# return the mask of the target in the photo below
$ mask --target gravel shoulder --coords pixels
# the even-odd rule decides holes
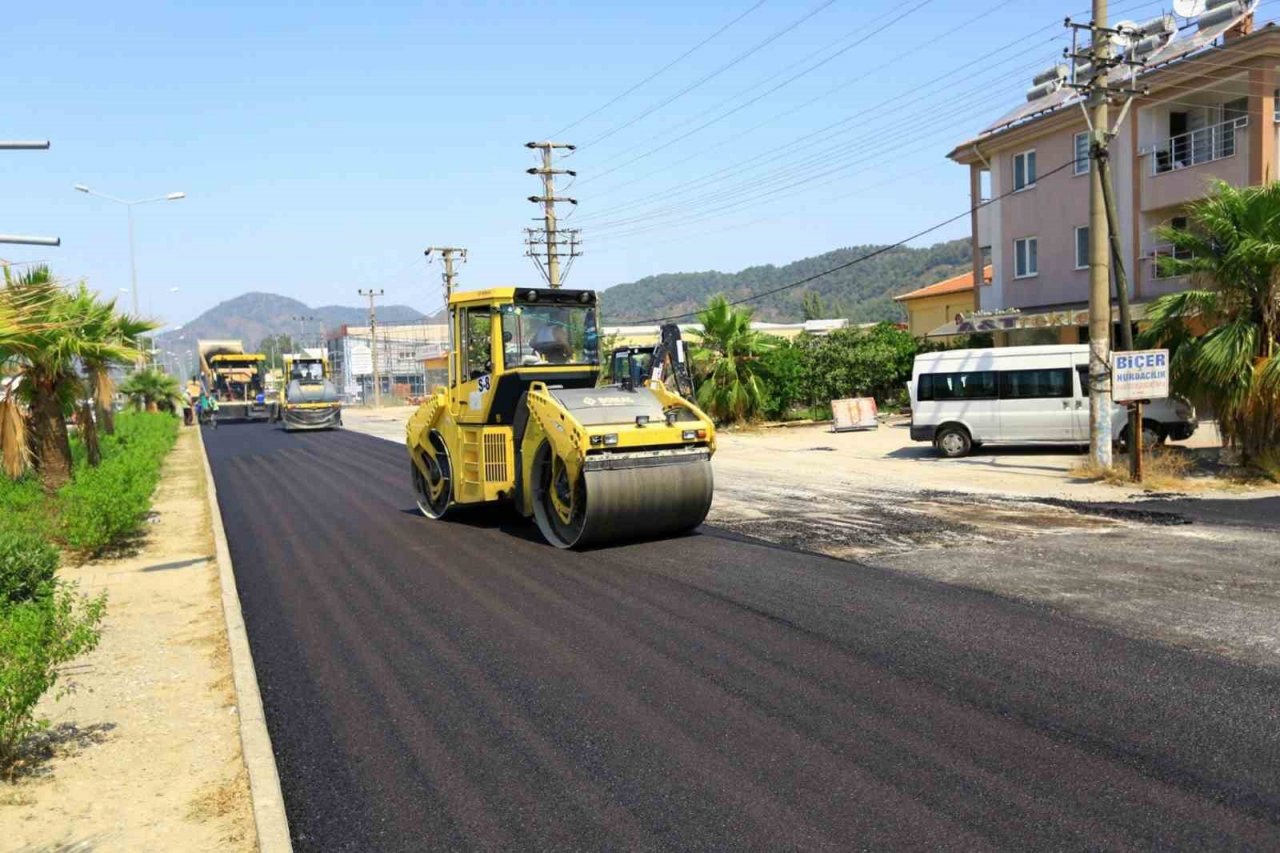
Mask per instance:
[[[1153,498],[1138,489],[1077,480],[1068,473],[1081,456],[1070,447],[988,447],[965,459],[940,459],[928,445],[912,443],[902,425],[884,424],[876,431],[833,433],[827,425],[721,432],[715,457],[715,498],[707,523],[730,532],[790,548],[886,568],[1036,604],[1137,637],[1280,670],[1280,489],[1233,487]],[[409,409],[353,410],[344,415],[349,428],[401,443]],[[1206,424],[1184,447],[1212,447],[1217,440],[1216,429]]]
[[[244,851],[256,849],[249,789],[240,750],[239,730],[199,444],[195,431],[184,429],[164,468],[154,507],[156,516],[136,556],[63,568],[62,576],[78,582],[85,592],[108,591],[108,611],[100,647],[64,673],[76,691],[58,702],[47,696],[39,709],[53,724],[30,771],[12,784],[0,784],[0,822],[5,850],[127,850]]]

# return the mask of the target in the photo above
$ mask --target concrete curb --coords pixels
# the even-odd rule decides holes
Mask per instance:
[[[220,577],[222,602],[229,645],[240,727],[242,754],[248,773],[259,850],[263,853],[291,853],[292,846],[277,769],[271,744],[233,572],[226,536],[217,500],[216,488],[203,439],[202,429],[196,426],[205,474],[217,563]]]

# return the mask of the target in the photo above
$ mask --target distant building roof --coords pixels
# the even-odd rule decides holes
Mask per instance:
[[[973,288],[973,275],[970,271],[893,298],[896,302],[921,298],[962,292]],[[983,275],[983,284],[987,285],[992,281],[993,267],[989,265],[984,268]]]

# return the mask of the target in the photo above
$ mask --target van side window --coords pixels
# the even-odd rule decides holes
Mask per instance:
[[[995,399],[997,393],[995,373],[990,371],[975,371],[969,372],[921,374],[918,381],[917,400],[930,401],[960,399]]]
[[[1075,396],[1071,368],[1051,368],[1049,369],[1000,371],[1000,399],[1012,399],[1067,398]]]
[[[1076,369],[1079,379],[1079,396],[1088,398],[1089,394],[1089,365],[1077,365]]]

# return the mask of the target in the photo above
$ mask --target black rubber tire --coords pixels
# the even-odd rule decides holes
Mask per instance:
[[[1165,442],[1166,434],[1160,423],[1150,420],[1144,419],[1142,423],[1143,431],[1143,442],[1144,452],[1149,452],[1156,447],[1161,446]],[[1123,452],[1129,452],[1129,428],[1127,424],[1122,430],[1119,438],[1118,445]]]
[[[967,455],[972,451],[973,443],[970,435],[965,428],[957,425],[948,425],[940,428],[935,435],[934,444],[936,450],[943,456],[947,458],[959,458]]]
[[[555,454],[549,443],[544,440],[536,451],[531,472],[532,480],[535,522],[547,541],[558,548],[572,548],[581,539],[586,522],[586,502],[585,477],[581,475],[577,484],[552,483],[553,458]],[[552,503],[551,490],[558,487],[573,490],[574,516],[569,524],[562,522]]]
[[[434,519],[443,519],[453,505],[452,496],[452,470],[447,448],[438,433],[433,431],[429,438],[436,449],[439,462],[440,475],[445,481],[446,491],[438,498],[433,498],[428,491],[426,479],[416,465],[411,462],[411,474],[417,506],[424,516]],[[430,465],[430,459],[425,459],[428,465]]]

